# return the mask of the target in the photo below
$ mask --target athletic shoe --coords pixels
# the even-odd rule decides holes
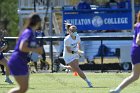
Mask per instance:
[[[60,63],[59,67],[59,71],[65,71],[65,69],[66,69],[64,65]]]
[[[6,78],[5,81],[6,82],[10,84],[14,84],[13,83],[9,78]]]
[[[67,69],[64,71],[68,73],[72,71],[70,69]]]
[[[118,91],[114,90],[110,90],[110,93],[121,93]]]
[[[93,87],[91,82],[87,82],[87,83],[90,89],[91,88]]]
[[[4,73],[1,74],[4,75],[5,75],[5,71]]]

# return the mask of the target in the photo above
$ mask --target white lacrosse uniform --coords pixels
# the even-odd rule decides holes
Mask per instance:
[[[69,46],[70,47],[72,51],[78,51],[78,43],[80,43],[81,42],[80,37],[77,33],[75,41],[73,38],[72,40],[72,37],[70,35],[66,36],[64,40],[64,47],[63,56],[64,60],[66,63],[67,64],[68,64],[74,60],[77,59],[79,59],[79,57],[78,53],[74,53],[74,54],[68,52],[66,48],[66,46]]]

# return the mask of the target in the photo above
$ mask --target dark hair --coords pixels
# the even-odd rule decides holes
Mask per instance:
[[[73,25],[71,25],[70,24],[66,26],[67,30]]]
[[[41,20],[40,16],[36,13],[31,13],[25,20],[25,21],[22,31],[20,31],[19,36],[21,35],[24,30],[25,29],[31,27],[36,26],[38,22],[41,22]],[[17,39],[17,41],[18,41],[18,40]]]
[[[31,27],[35,26],[38,22],[41,22],[41,20],[40,16],[36,13],[33,13],[30,15],[29,16],[26,20],[25,23],[24,28]]]
[[[140,10],[137,15],[137,23],[139,23],[140,21]]]
[[[140,23],[140,10],[137,14],[136,18],[136,24],[135,22],[134,27],[138,24],[137,23]]]
[[[70,27],[71,25],[72,27],[72,24],[65,21],[65,24],[64,22],[66,29],[67,31]]]
[[[77,29],[78,28],[74,25],[71,25],[69,28],[69,30],[72,30],[73,28]]]

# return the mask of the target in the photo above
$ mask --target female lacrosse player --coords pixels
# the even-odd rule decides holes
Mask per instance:
[[[34,34],[37,28],[38,29],[41,25],[41,19],[39,15],[35,13],[31,14],[27,20],[28,21],[24,24],[26,25],[24,31],[20,34],[19,38],[15,47],[15,50],[12,55],[8,63],[8,64],[10,68],[11,73],[14,77],[19,86],[19,87],[11,89],[8,93],[25,93],[28,89],[29,79],[29,75],[27,63],[29,62],[28,57],[29,52],[37,52],[38,54],[42,54],[43,49],[42,47],[38,47],[36,46],[37,41],[35,36],[34,35]]]
[[[84,51],[79,50],[80,48],[80,39],[79,35],[78,35],[76,30],[77,30],[76,26],[70,26],[69,31],[68,30],[69,35],[65,37],[64,42],[64,46],[63,57],[66,63],[67,64],[71,67],[72,71],[76,71],[82,79],[84,79],[87,83],[89,87],[93,87],[92,86],[91,82],[87,79],[85,75],[79,67],[78,58],[79,60],[79,54],[83,52]]]
[[[123,89],[133,82],[139,79],[140,73],[140,10],[137,16],[137,22],[134,26],[134,32],[133,43],[131,51],[132,66],[132,74],[130,76],[123,80],[123,81],[116,89],[112,90],[110,90],[110,93],[120,93],[122,89]]]
[[[10,80],[9,75],[10,75],[9,68],[7,64],[8,61],[7,60],[3,55],[3,52],[7,47],[6,41],[5,43],[1,37],[0,39],[0,64],[4,65],[6,68],[6,75],[5,82],[9,83],[10,84],[14,83]]]

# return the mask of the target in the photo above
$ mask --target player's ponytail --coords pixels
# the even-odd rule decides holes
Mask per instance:
[[[140,10],[137,15],[137,23],[140,23]]]
[[[33,13],[30,15],[29,16],[25,21],[25,23],[24,28],[33,27],[34,26],[39,22],[41,22],[41,20],[40,16],[36,13]]]
[[[140,10],[137,14],[136,19],[136,24],[135,22],[134,27],[136,27],[137,23],[140,23]]]
[[[41,22],[41,20],[40,16],[36,13],[32,13],[26,18],[25,19],[24,25],[22,30],[27,29],[25,28],[33,27],[37,25],[37,23]],[[21,35],[22,31],[19,33],[19,37]]]

